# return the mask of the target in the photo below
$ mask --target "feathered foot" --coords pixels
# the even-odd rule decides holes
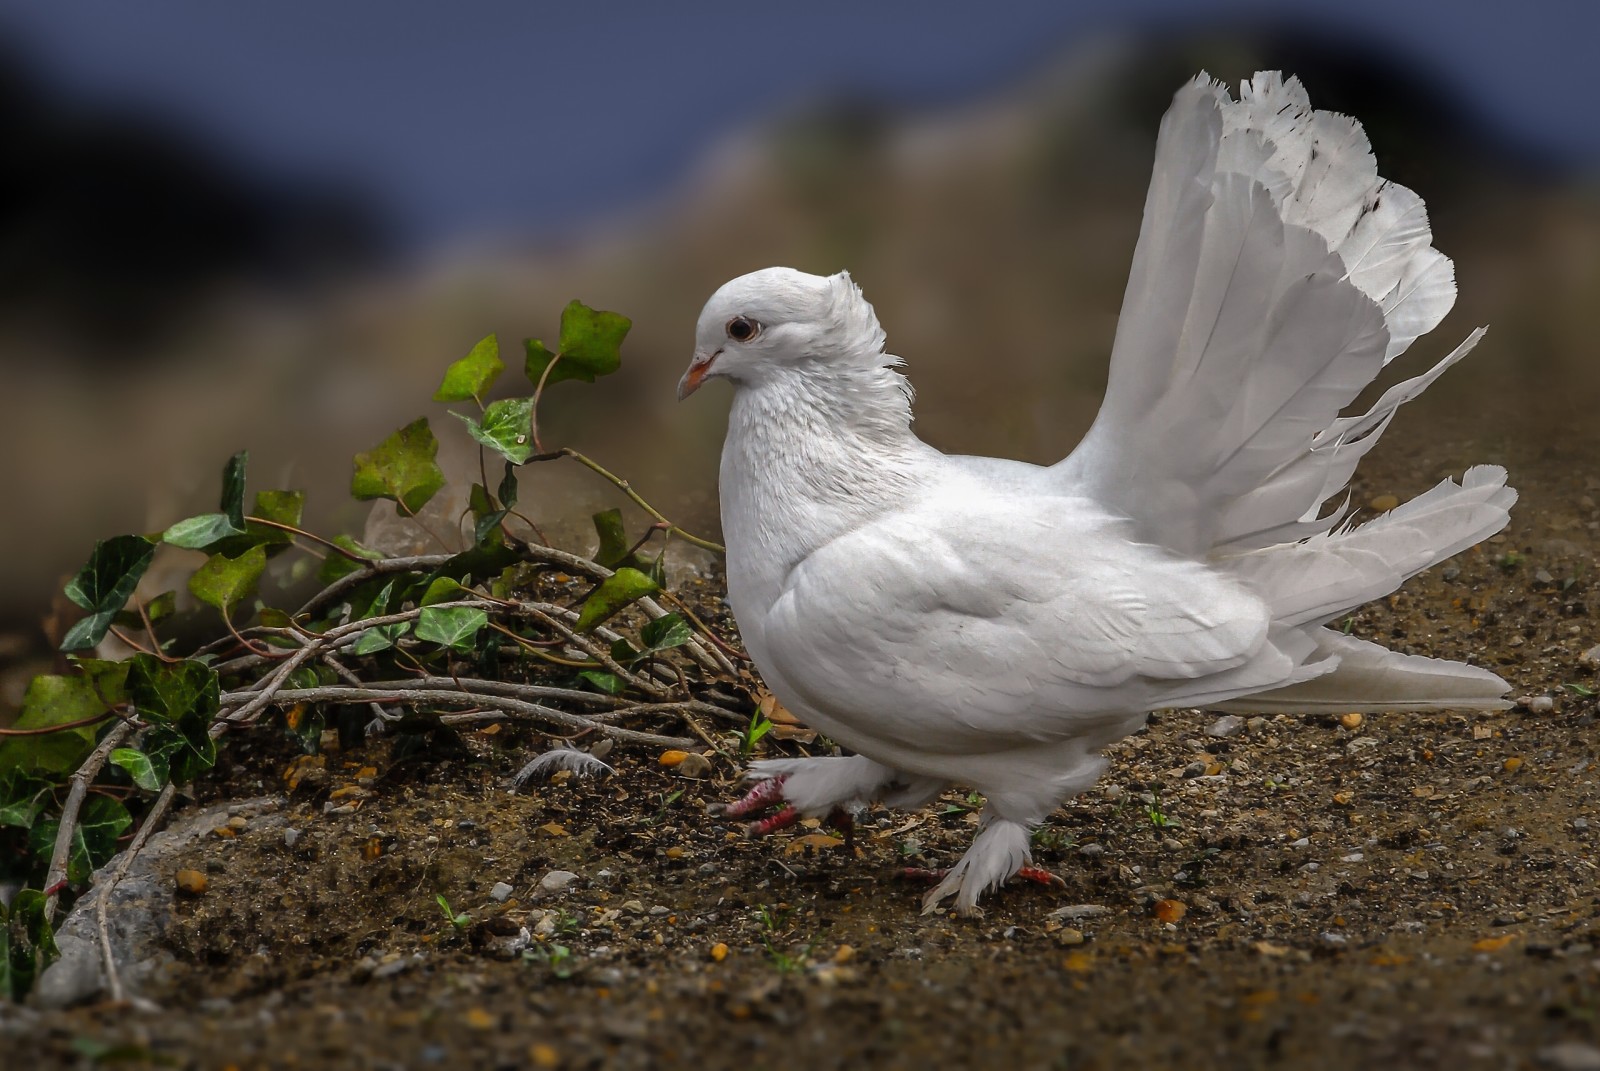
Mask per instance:
[[[786,802],[783,787],[790,775],[780,774],[759,782],[740,799],[723,806],[712,805],[710,813],[738,817],[756,814],[773,807],[779,807],[774,813],[752,820],[746,827],[747,835],[753,837],[764,836],[797,823],[804,816],[795,806]],[[854,855],[854,818],[847,809],[835,807],[825,819],[826,824],[841,831],[844,836],[847,851]]]
[[[740,799],[725,805],[710,805],[709,813],[737,817],[757,813],[784,800],[783,787],[788,775],[779,775],[758,782]]]
[[[1024,866],[1014,874],[1013,878],[1051,888],[1062,889],[1066,888],[1066,881],[1055,874],[1037,867]],[[898,872],[902,879],[931,883],[939,883],[950,875],[952,868],[938,868],[904,867]]]
[[[944,899],[955,896],[957,913],[963,916],[977,916],[983,914],[976,901],[982,894],[1001,885],[1024,870],[1035,871],[1030,865],[1029,830],[1024,823],[990,817],[962,858],[923,899],[923,914],[931,913]],[[1053,875],[1046,875],[1046,884],[1053,884]],[[1038,880],[1031,873],[1028,880]]]

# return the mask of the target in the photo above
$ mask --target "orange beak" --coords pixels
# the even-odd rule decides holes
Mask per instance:
[[[699,353],[695,354],[688,369],[678,383],[677,397],[680,402],[698,390],[708,376],[710,368],[721,350],[708,355]]]

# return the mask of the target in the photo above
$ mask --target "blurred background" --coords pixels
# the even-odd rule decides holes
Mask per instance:
[[[825,273],[849,267],[874,304],[919,390],[918,429],[942,448],[1053,461],[1070,449],[1097,406],[1161,114],[1175,89],[1201,68],[1232,82],[1261,67],[1298,73],[1316,104],[1361,118],[1386,175],[1421,192],[1462,286],[1456,313],[1413,349],[1412,370],[1488,322],[1489,339],[1406,419],[1553,436],[1587,423],[1600,390],[1590,342],[1600,318],[1599,6],[1579,0],[1508,5],[1342,0],[1282,4],[1144,0],[990,3],[860,2],[536,5],[494,0],[446,5],[395,0],[116,3],[0,3],[0,122],[7,154],[0,204],[0,662],[8,664],[0,707],[15,699],[22,668],[48,665],[46,634],[64,582],[100,536],[156,529],[214,504],[225,457],[248,447],[252,488],[307,488],[311,525],[362,534],[369,510],[348,502],[350,457],[422,413],[433,415],[447,469],[476,471],[465,437],[429,398],[445,365],[493,330],[512,351],[500,393],[522,393],[518,339],[555,336],[560,308],[572,297],[634,317],[622,373],[600,384],[554,387],[544,404],[546,442],[574,444],[624,474],[679,522],[715,535],[715,468],[727,391],[715,387],[680,409],[672,400],[702,302],[726,278],[774,263]],[[524,508],[581,542],[582,519],[617,496],[591,478],[547,466],[524,477]]]

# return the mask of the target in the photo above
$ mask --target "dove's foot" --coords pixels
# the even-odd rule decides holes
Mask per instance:
[[[784,800],[783,787],[788,775],[778,775],[758,782],[740,799],[725,805],[712,805],[709,809],[710,813],[734,817],[741,817],[759,812]]]
[[[749,816],[773,807],[779,807],[774,813],[751,821],[746,827],[746,834],[752,837],[763,836],[795,824],[804,816],[796,806],[787,802],[784,787],[790,774],[779,774],[758,783],[741,798],[729,804],[710,808],[710,813],[733,817]],[[854,817],[849,809],[837,807],[828,812],[825,823],[843,833],[847,849],[852,855],[854,850]]]
[[[999,886],[1024,870],[1035,871],[1030,865],[1029,828],[1024,823],[989,816],[971,846],[962,858],[923,899],[923,913],[930,913],[945,899],[954,896],[956,912],[964,916],[981,915],[976,901],[984,893]],[[1030,873],[1029,880],[1039,880]]]
[[[750,822],[746,828],[746,834],[751,837],[764,836],[776,831],[796,824],[801,818],[801,814],[792,806],[786,805],[772,815]]]
[[[1066,889],[1066,883],[1062,878],[1055,874],[1036,867],[1024,866],[1013,876],[1018,879],[1032,882],[1049,888]]]
[[[1012,876],[1016,879],[1054,888],[1066,888],[1066,882],[1059,876],[1039,868],[1025,865]],[[938,868],[906,867],[899,870],[899,876],[904,879],[932,884],[940,882],[949,876],[953,868]]]
[[[836,810],[856,812],[877,801],[896,808],[918,808],[936,796],[945,782],[900,771],[862,756],[844,756],[765,760],[752,763],[746,777],[759,782],[746,796],[723,811],[730,814],[749,813],[775,801],[774,792],[806,816],[820,816]]]

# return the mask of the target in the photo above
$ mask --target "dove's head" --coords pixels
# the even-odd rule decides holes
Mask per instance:
[[[739,386],[754,386],[799,365],[879,368],[900,363],[882,353],[885,337],[873,311],[847,273],[823,277],[776,266],[741,276],[723,285],[707,302],[698,320],[695,354],[677,389],[680,400],[697,390],[707,378],[726,377]]]

